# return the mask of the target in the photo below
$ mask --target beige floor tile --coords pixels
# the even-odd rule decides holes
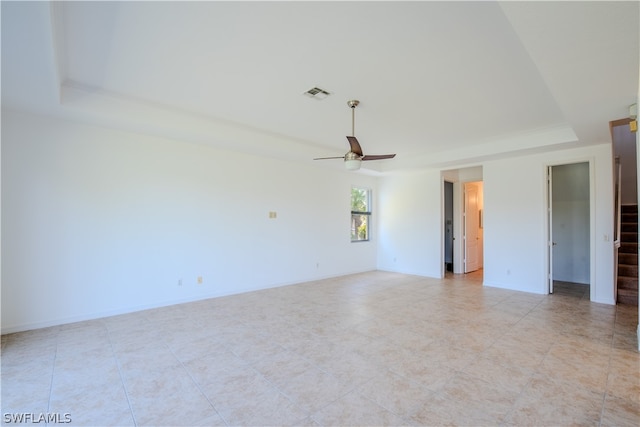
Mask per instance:
[[[4,369],[2,372],[2,386],[0,394],[1,402],[1,408],[3,413],[34,413],[47,412],[51,387],[51,375],[45,376],[38,376],[24,377],[20,375],[6,375]]]
[[[275,342],[269,337],[258,334],[232,343],[228,343],[226,347],[236,355],[248,363],[254,363],[260,360],[274,356],[282,352],[284,348]]]
[[[206,357],[211,354],[220,352],[226,349],[217,340],[209,336],[203,336],[190,341],[185,340],[181,343],[174,343],[174,346],[169,347],[175,358],[184,363]],[[159,350],[164,352],[164,349]]]
[[[406,359],[410,358],[413,354],[412,352],[387,339],[378,339],[369,346],[358,349],[357,353],[358,353],[383,369],[389,369]]]
[[[629,371],[615,371],[609,372],[607,382],[607,393],[610,395],[640,404],[640,380],[638,377],[638,372],[640,372],[640,368],[636,368],[634,375],[633,370]]]
[[[335,400],[349,391],[353,389],[355,385],[338,379],[332,375],[317,368],[313,367],[277,385],[279,389],[295,403],[299,407],[308,413],[312,413],[327,404]]]
[[[388,339],[399,347],[413,354],[420,353],[427,351],[437,343],[438,339],[427,327],[423,327],[423,325],[417,325],[413,330],[405,332],[404,334],[393,334],[388,337]]]
[[[452,369],[461,370],[475,359],[480,354],[472,350],[464,347],[459,347],[451,343],[451,341],[444,339],[446,340],[435,340],[427,347],[419,353],[413,355],[422,359],[427,363],[447,366]]]
[[[184,367],[195,382],[201,386],[205,386],[218,380],[224,375],[229,372],[233,372],[247,367],[247,363],[239,358],[228,350],[213,353],[205,357],[184,363]]]
[[[231,425],[295,425],[308,417],[308,413],[299,408],[258,372],[246,364],[232,369],[222,370],[214,377],[209,378],[201,387],[204,393],[225,421]]]
[[[358,393],[353,392],[320,409],[311,416],[319,424],[325,426],[396,426],[409,425],[405,420],[396,415]]]
[[[601,342],[596,339],[592,339],[580,336],[568,336],[563,334],[554,336],[556,341],[549,351],[549,354],[562,360],[577,360],[582,363],[599,363],[610,356],[612,350],[610,336],[605,342]]]
[[[47,410],[53,376],[54,360],[54,355],[47,352],[45,354],[39,353],[43,346],[35,344],[35,352],[30,356],[27,344],[21,342],[19,349],[15,344],[10,344],[7,352],[2,354],[1,381],[1,403],[3,412],[30,412],[39,413]]]
[[[388,369],[433,391],[438,391],[452,379],[459,371],[447,365],[440,361],[434,361],[420,354],[414,354],[409,357],[399,361]]]
[[[321,361],[315,361],[316,366],[322,370],[330,374],[340,382],[353,385],[355,387],[371,379],[381,372],[380,366],[376,364],[368,358],[358,353],[346,351],[342,353],[337,353],[328,357],[324,357]]]
[[[230,425],[256,426],[273,425],[296,425],[308,417],[308,413],[304,411],[261,376],[247,376],[230,383],[226,381],[224,389],[213,392],[211,400],[215,402],[214,406],[226,422]],[[212,393],[210,385],[205,393]]]
[[[520,395],[506,420],[506,424],[511,425],[597,425],[600,420],[604,398],[604,394],[588,390],[575,383],[567,382],[557,378],[543,374],[536,374],[526,388]]]
[[[258,372],[249,366],[245,365],[234,369],[229,369],[221,372],[214,378],[210,378],[206,383],[200,384],[200,388],[210,401],[217,407],[231,407],[240,406],[246,403],[251,403],[253,399],[259,396],[264,392],[269,392],[275,389],[273,385],[268,381]]]
[[[598,362],[594,361],[586,363],[578,358],[574,359],[559,358],[552,354],[548,354],[540,366],[539,370],[553,375],[566,381],[578,384],[582,387],[601,393],[606,390],[608,373],[608,358],[604,358]]]
[[[467,352],[475,353],[479,353],[491,347],[498,337],[497,332],[492,330],[487,331],[473,332],[473,327],[471,326],[466,330],[450,335],[447,339],[451,344],[452,346],[463,349]]]
[[[283,350],[277,354],[270,357],[262,359],[253,364],[253,368],[276,386],[281,387],[292,379],[297,377],[310,370],[318,370],[311,362],[300,356],[287,350]]]
[[[482,286],[482,272],[447,276],[442,280],[385,272],[371,272],[183,304],[2,336],[1,379],[3,412],[69,412],[76,424],[83,425],[440,425],[637,425],[640,400],[640,357],[637,348],[637,307],[594,304],[570,291],[549,295],[536,295]]]
[[[57,348],[55,341],[42,343],[28,341],[21,343],[17,337],[13,342],[6,345],[2,353],[2,357],[0,361],[2,370],[8,369],[15,367],[16,369],[28,371],[38,370],[42,368],[47,370],[52,368]]]
[[[321,365],[328,361],[347,353],[351,352],[351,348],[338,340],[322,338],[312,335],[302,334],[292,340],[286,347],[286,349],[316,364]],[[338,335],[338,337],[343,336],[349,338],[349,333]]]
[[[108,425],[116,425],[121,426],[134,425],[133,417],[126,394],[121,382],[117,380],[107,385],[104,381],[95,385],[90,383],[78,384],[73,389],[56,387],[55,382],[51,394],[50,408],[49,412],[69,414],[73,424],[89,426]]]
[[[124,377],[138,375],[139,372],[147,372],[152,371],[161,372],[166,368],[172,367],[181,363],[169,348],[162,343],[155,342],[145,347],[136,348],[131,350],[120,351],[115,354]]]
[[[602,419],[601,426],[634,427],[640,425],[640,403],[637,401],[631,401],[613,396],[607,395],[605,401]]]
[[[640,404],[640,366],[640,352],[633,350],[627,350],[613,349],[611,355],[610,366],[607,383],[607,394],[632,401]]]
[[[137,425],[189,425],[209,417],[214,417],[217,413],[212,405],[187,373],[181,366],[164,369],[161,373],[150,376],[143,374],[125,379],[125,386],[135,421]]]
[[[356,392],[378,404],[380,406],[397,415],[406,419],[411,416],[419,405],[430,398],[433,392],[421,385],[406,378],[400,376],[392,372],[388,371],[380,374],[357,389]]]
[[[452,399],[448,396],[439,394],[434,394],[430,399],[418,406],[410,418],[409,423],[416,426],[492,426],[500,424],[500,419],[489,415],[481,410],[474,409],[466,405],[466,402]]]
[[[479,357],[462,370],[469,375],[493,384],[498,388],[502,389],[516,395],[520,393],[528,383],[535,372],[534,370],[520,365],[509,363],[498,363],[492,359],[484,357]]]
[[[491,347],[482,352],[482,357],[492,360],[498,364],[510,364],[523,367],[528,369],[535,370],[543,363],[549,349],[535,344],[535,338],[525,340],[517,339],[511,339],[511,337],[503,337],[495,342]]]
[[[174,350],[180,347],[186,343],[207,339],[214,341],[219,341],[215,332],[219,329],[212,325],[207,326],[201,325],[194,328],[193,322],[190,321],[190,326],[182,327],[176,327],[174,326],[162,329],[162,334],[161,338],[164,343]]]
[[[613,347],[616,349],[620,349],[624,350],[633,351],[638,349],[638,341],[637,334],[633,331],[625,331],[617,333],[619,332],[614,333],[613,338]]]
[[[86,362],[91,359],[86,359],[84,365],[77,363],[72,364],[68,363],[61,367],[56,363],[51,390],[52,396],[76,395],[78,391],[87,388],[116,386],[122,388],[122,379],[117,365],[115,359],[111,358],[108,362]]]
[[[459,373],[440,390],[439,394],[453,401],[464,402],[465,407],[473,413],[485,413],[493,419],[497,421],[502,421],[509,412],[518,397],[518,393],[509,388],[503,388],[498,384],[474,377],[465,373]]]

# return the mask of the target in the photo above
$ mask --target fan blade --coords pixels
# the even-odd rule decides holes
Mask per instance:
[[[389,154],[385,155],[367,155],[361,158],[361,160],[365,161],[370,160],[377,160],[394,158],[397,155],[395,154]]]
[[[358,155],[359,156],[363,156],[362,148],[361,147],[356,137],[352,136],[347,136],[346,138],[348,139],[351,149],[350,151]]]
[[[315,158],[312,160],[317,160],[334,159],[344,159],[344,156],[339,156],[341,157],[327,157],[319,158]]]

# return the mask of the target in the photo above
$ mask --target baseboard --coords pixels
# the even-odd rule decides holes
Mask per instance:
[[[526,289],[519,289],[515,288],[510,284],[504,284],[497,282],[483,281],[483,286],[496,288],[514,291],[520,292],[524,292],[539,295],[544,295],[547,293],[542,290]]]

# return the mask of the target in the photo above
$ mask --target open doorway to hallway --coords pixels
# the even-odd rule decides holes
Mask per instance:
[[[482,166],[442,171],[443,212],[441,229],[442,241],[442,277],[453,274],[464,274],[475,272],[474,277],[482,275],[484,260],[484,253],[483,214],[484,210],[483,195]]]
[[[548,166],[547,188],[548,205],[548,251],[549,293],[554,293],[559,290],[564,291],[568,289],[589,295],[591,280],[591,233],[590,166],[587,162]]]

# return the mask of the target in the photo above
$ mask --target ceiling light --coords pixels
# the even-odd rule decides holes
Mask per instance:
[[[344,162],[346,169],[351,171],[355,170],[359,170],[361,166],[361,158],[356,154],[352,152],[348,152],[344,157]]]

